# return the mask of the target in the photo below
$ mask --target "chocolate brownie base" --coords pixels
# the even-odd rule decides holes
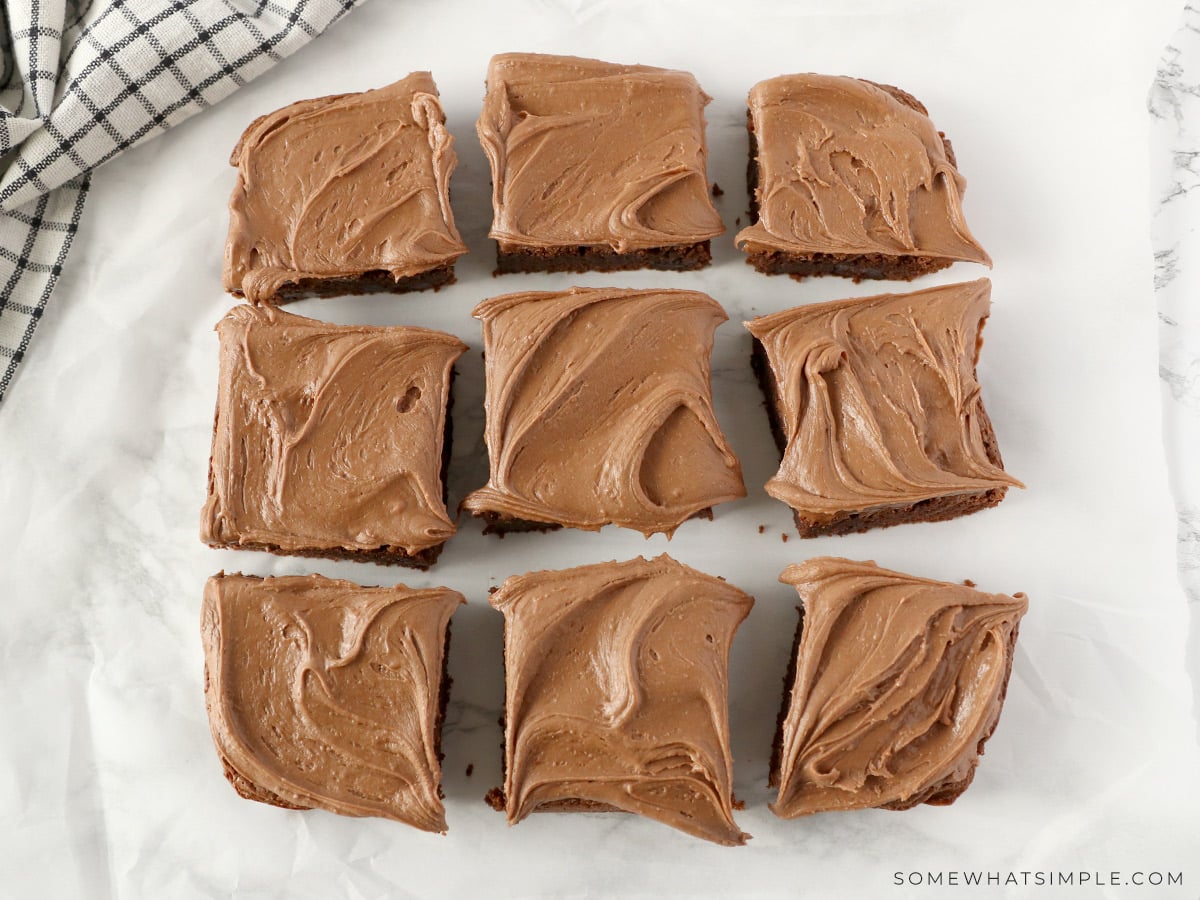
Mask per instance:
[[[398,280],[387,270],[372,270],[353,278],[305,278],[283,285],[275,294],[263,301],[264,305],[278,306],[302,299],[361,295],[379,293],[403,293],[427,290],[437,290],[456,281],[454,264],[450,263],[412,276],[403,277]],[[242,291],[232,291],[233,296],[244,297]]]
[[[443,648],[443,655],[437,714],[434,724],[434,748],[439,764],[444,761],[445,755],[442,749],[442,734],[449,695],[453,680],[450,676],[448,670],[449,652],[452,622],[447,621],[446,631]],[[444,800],[445,794],[440,779],[437,787],[438,797]]]
[[[483,519],[485,524],[482,534],[495,534],[502,538],[505,534],[528,532],[548,532],[561,529],[562,525],[518,518],[490,511],[472,513],[475,517]]]
[[[982,736],[977,746],[977,759],[963,779],[952,781],[942,781],[909,798],[881,805],[877,808],[897,811],[907,810],[922,804],[941,806],[952,804],[972,783],[977,767],[978,757],[984,755],[986,743],[994,732],[999,720],[999,714],[989,730]],[[797,607],[799,617],[784,685],[784,691],[778,718],[769,772],[768,787],[779,787],[782,761],[783,730],[790,706],[798,659],[798,652],[803,629],[804,617],[803,607]],[[1019,623],[1012,630],[1006,655],[1006,669],[998,702],[1002,708],[1005,701],[1019,627]]]
[[[622,809],[608,804],[582,799],[565,799],[542,804],[531,811],[535,813],[553,812],[596,813],[608,812],[628,814],[633,814],[628,810]],[[501,812],[505,811],[506,801],[503,791],[498,788],[493,788],[485,796],[485,802],[495,810]],[[732,798],[732,804],[734,808],[740,810],[745,808],[745,802]]]
[[[532,812],[629,812],[608,804],[580,799],[565,799],[542,804],[535,808]],[[485,802],[495,810],[503,813],[506,808],[506,800],[503,790],[499,788],[493,788],[485,796]]]
[[[929,256],[892,256],[884,254],[793,253],[777,250],[748,251],[746,261],[758,271],[770,275],[786,274],[798,280],[814,276],[832,275],[850,278],[856,283],[866,280],[912,281],[921,276],[947,268],[953,264],[953,259]],[[747,129],[749,141],[749,155],[747,167],[747,181],[749,196],[749,220],[752,225],[758,221],[759,210],[757,191],[759,182],[758,149],[751,111],[747,109]],[[924,105],[910,94],[894,86],[871,82],[903,103],[928,117],[928,112]],[[949,163],[957,165],[951,142],[939,131]]]
[[[338,547],[320,548],[285,549],[278,545],[263,542],[231,541],[224,543],[211,543],[207,545],[215,549],[233,549],[262,551],[276,555],[339,560],[352,560],[424,570],[429,569],[438,559],[444,546],[444,542],[409,555],[403,548],[388,545],[367,550]],[[444,504],[448,496],[448,486],[447,481],[453,434],[452,412],[454,403],[454,382],[457,376],[456,368],[452,368],[447,398],[441,466],[442,498]],[[209,492],[211,495],[214,478],[210,455],[209,478]],[[218,426],[214,415],[214,435]]]
[[[425,570],[431,567],[440,555],[443,545],[427,548],[415,554],[408,554],[401,548],[388,545],[376,548],[362,550],[342,547],[320,548],[285,549],[277,545],[266,543],[244,541],[221,544],[208,544],[215,549],[255,550],[281,556],[357,561]]]
[[[783,685],[783,696],[778,716],[769,769],[768,787],[779,787],[782,760],[783,734],[786,719],[790,706],[793,687],[795,682],[799,648],[804,626],[804,606],[797,606],[798,619]]]
[[[604,246],[589,246],[534,248],[500,242],[497,248],[497,263],[495,275],[530,272],[558,272],[617,271],[643,269],[675,271],[692,271],[707,267],[711,262],[710,241],[706,240],[695,244],[644,249],[621,253]]]
[[[225,776],[238,794],[243,798],[290,810],[305,810],[313,807],[294,804],[259,786],[236,770],[218,745],[218,752]],[[439,706],[434,728],[435,751],[439,762],[445,758],[441,748],[442,729],[452,680],[448,673],[448,665],[451,625],[448,621],[444,641]],[[204,689],[207,695],[209,678],[208,668],[206,663],[204,674]],[[441,783],[438,783],[438,797],[444,799],[445,795]]]
[[[794,522],[801,538],[861,533],[873,529],[908,523],[942,521],[956,518],[998,505],[1007,494],[1007,485],[984,491],[931,498],[917,502],[868,510],[850,511],[828,518],[815,518],[793,509]],[[764,397],[772,434],[781,457],[785,451],[787,443],[784,426],[780,415],[778,389],[764,349],[760,341],[754,339],[751,363]],[[981,426],[982,438],[989,461],[999,468],[1004,468],[992,424],[981,406]]]
[[[536,532],[549,532],[563,528],[563,524],[543,522],[518,518],[499,513],[488,511],[473,512],[474,517],[483,519],[485,523],[483,534],[495,534],[501,538],[507,533]],[[713,519],[713,509],[709,507],[694,513],[689,519]]]
[[[912,281],[924,275],[947,268],[954,263],[952,259],[923,256],[890,256],[882,254],[847,255],[826,253],[796,254],[774,250],[747,253],[746,261],[758,271],[768,275],[786,274],[799,281],[807,277],[831,275],[849,278],[856,283],[866,280]]]

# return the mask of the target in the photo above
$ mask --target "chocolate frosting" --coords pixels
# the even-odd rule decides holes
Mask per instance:
[[[490,236],[504,244],[528,247],[607,246],[619,253],[648,248],[699,243],[725,231],[708,193],[704,107],[710,100],[689,73],[648,67],[619,65],[589,59],[531,54],[502,54],[492,58],[487,79],[487,91],[477,130],[492,167],[494,220]]]
[[[373,271],[388,271],[397,281],[450,263],[467,251],[456,228],[449,200],[449,180],[457,161],[431,74],[418,72],[382,89],[297,102],[256,120],[243,135],[230,158],[239,175],[230,202],[231,220],[225,255],[224,288],[257,303],[270,301],[283,285],[306,279],[348,279]]]
[[[408,555],[442,543],[456,531],[444,505],[441,472],[447,399],[453,363],[467,347],[451,335],[419,328],[335,326],[266,307],[236,306],[217,326],[222,351],[208,499],[202,514],[201,539],[213,545],[240,544],[277,547],[285,551],[326,547],[358,551],[400,546]]]
[[[984,411],[975,367],[982,340],[980,335],[990,307],[990,281],[984,280],[895,295],[890,294],[797,307],[744,323],[766,349],[787,433],[787,446],[778,472],[766,483],[767,492],[814,519],[830,518],[841,512],[913,503],[932,498],[1022,484],[989,459],[983,436]]]
[[[506,727],[504,796],[510,825],[539,808],[580,808],[572,801],[640,814],[705,839],[730,846],[744,843],[747,838],[732,820],[732,761],[729,748],[727,672],[730,642],[754,602],[750,596],[723,581],[693,570],[664,555],[652,560],[639,559],[510,577],[490,600],[505,615]]]
[[[737,233],[736,244],[744,250],[857,255],[926,256],[992,264],[989,257],[969,231],[960,205],[966,183],[922,105],[902,91],[854,78],[807,74],[782,76],[758,83],[750,92],[749,105],[758,161],[757,221]]]
[[[714,331],[727,317],[720,305],[705,294],[689,290],[572,289],[565,292],[527,292],[486,299],[473,312],[483,323],[487,380],[485,436],[490,456],[490,482],[463,500],[468,510],[594,530],[610,522],[645,533],[672,533],[684,520],[712,505],[745,496],[740,466],[717,424],[711,398],[710,359]]]
[[[818,812],[893,805],[900,809],[922,801],[949,802],[937,796],[946,789],[961,791],[971,779],[984,743],[996,725],[1004,699],[1018,623],[1029,607],[1025,595],[986,594],[964,586],[933,581],[882,569],[872,563],[820,557],[785,569],[780,580],[796,587],[804,604],[804,618],[790,705],[783,726],[779,797],[770,807],[780,817],[791,818]]]
[[[450,589],[369,588],[316,576],[260,579],[241,575],[217,575],[206,583],[202,616],[206,672],[206,700],[214,742],[235,784],[245,796],[295,808],[319,808],[343,815],[386,817],[432,832],[447,831],[440,795],[439,720],[443,655],[448,622],[464,598]]]

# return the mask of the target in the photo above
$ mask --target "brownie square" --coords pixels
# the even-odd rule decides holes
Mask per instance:
[[[923,104],[899,88],[854,78],[806,74],[781,76],[758,83],[750,92],[748,112],[751,224],[739,232],[735,240],[755,269],[768,274],[788,274],[796,278],[829,274],[861,279],[911,280],[963,260],[992,265],[989,257],[967,228],[961,204],[966,181],[957,170],[952,146],[932,123]]]
[[[230,200],[230,222],[223,277],[225,289],[254,303],[277,304],[303,297],[385,291],[398,292],[436,288],[454,281],[454,262],[467,250],[456,229],[449,201],[449,180],[457,161],[433,80],[428,72],[417,72],[385,88],[297,102],[256,120],[244,133],[229,160],[237,169],[237,181]]]
[[[486,365],[486,437],[490,466],[489,484],[470,494],[461,506],[487,521],[486,531],[545,530],[562,526],[596,530],[609,523],[651,534],[672,532],[689,517],[710,517],[713,505],[746,495],[740,465],[720,429],[712,405],[710,361],[714,331],[727,317],[720,305],[706,295],[695,291],[574,288],[563,292],[526,292],[487,299],[473,311],[482,322]]]
[[[725,230],[710,198],[707,179],[704,107],[710,100],[689,73],[642,66],[619,65],[590,59],[532,54],[501,54],[490,61],[484,107],[476,128],[492,168],[494,220],[490,236],[498,241],[497,273],[641,269],[694,270],[710,264],[710,239]]]
[[[1029,607],[1025,594],[986,594],[967,585],[934,581],[883,569],[872,563],[825,557],[785,568],[779,580],[796,588],[804,605],[781,710],[769,782],[780,790],[771,810],[784,819],[820,812],[878,807],[900,811],[922,803],[951,804],[969,785],[1003,707],[1020,620]]]
[[[950,519],[998,504],[1010,486],[1024,486],[1005,472],[993,428],[984,408],[976,368],[990,302],[990,281],[982,280],[903,294],[888,294],[792,308],[744,323],[756,340],[752,363],[763,391],[775,440],[782,456],[780,469],[765,485],[766,492],[790,505],[801,537],[854,533],[904,523]]]
[[[450,447],[450,389],[454,362],[467,347],[454,336],[421,328],[336,326],[289,314],[275,308],[238,305],[217,326],[221,346],[219,382],[207,500],[202,516],[201,537],[209,546],[261,550],[292,555],[354,559],[421,568],[431,565],[456,529],[445,508],[444,475]]]
[[[445,672],[450,617],[465,598],[447,588],[367,587],[319,576],[267,578],[222,573],[207,580],[201,624],[205,655],[205,694],[212,735],[228,780],[242,797],[290,809],[318,808],[349,816],[381,816],[430,832],[446,832],[440,780],[440,735],[450,681]]]
[[[732,771],[728,722],[728,656],[734,633],[753,605],[753,598],[726,582],[689,568],[664,555],[649,561],[642,558],[510,577],[490,599],[505,616],[505,666],[506,674],[504,787],[491,792],[487,800],[514,824],[536,811],[621,811],[639,814],[716,843],[739,846],[747,839],[733,820]]]

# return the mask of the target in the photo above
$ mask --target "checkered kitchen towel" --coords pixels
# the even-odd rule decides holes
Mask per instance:
[[[63,266],[84,206],[90,171],[127,148],[159,134],[224,97],[315,37],[362,0],[0,0],[0,400],[5,394],[22,359]]]

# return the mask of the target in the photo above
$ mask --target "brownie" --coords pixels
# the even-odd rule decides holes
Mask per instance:
[[[714,330],[727,317],[718,303],[695,291],[574,288],[566,291],[510,294],[483,301],[474,312],[482,320],[486,365],[486,439],[489,455],[489,482],[466,498],[461,506],[485,521],[488,532],[547,530],[563,526],[594,530],[611,523],[650,534],[671,533],[689,517],[710,517],[713,505],[745,496],[740,465],[721,432],[712,405],[710,361]]]
[[[465,598],[447,588],[367,587],[319,576],[268,578],[223,573],[209,579],[204,594],[202,627],[205,655],[205,694],[212,734],[226,777],[242,797],[290,809],[321,808],[341,815],[386,817],[432,832],[446,832],[440,780],[440,738],[449,686],[446,664],[450,617]]]
[[[588,59],[534,54],[501,54],[490,61],[484,107],[476,128],[492,169],[494,221],[490,234],[498,243],[496,273],[642,269],[695,270],[711,263],[710,240],[725,230],[710,198],[707,179],[704,107],[710,100],[689,73],[636,65],[620,65]]]
[[[992,265],[989,257],[968,229],[961,209],[966,180],[959,174],[951,144],[933,125],[923,104],[899,88],[854,78],[808,74],[782,76],[758,83],[750,92],[747,118],[750,146],[748,173],[751,221],[735,238],[750,264],[765,274],[788,274],[798,279],[820,275],[838,275],[854,279],[911,280],[963,260]]]
[[[230,204],[230,226],[225,255],[224,288],[255,303],[277,304],[303,297],[435,289],[454,281],[454,263],[467,250],[456,229],[449,201],[449,181],[457,160],[431,75],[420,71],[384,88],[299,102],[259,118],[246,130],[230,158],[238,173]]]
[[[337,326],[311,320],[275,308],[238,305],[217,326],[221,346],[219,382],[207,500],[202,515],[201,538],[211,546],[429,568],[456,529],[445,507],[445,471],[450,445],[450,393],[454,362],[467,347],[451,335],[420,328]]]
[[[753,598],[728,583],[662,557],[605,563],[558,571],[533,572],[507,579],[489,601],[505,615],[505,712],[504,787],[489,792],[488,803],[506,812],[511,825],[533,812],[620,811],[639,814],[719,844],[739,845],[747,839],[733,820],[732,770],[728,722],[728,656],[734,633],[753,605]]]
[[[986,743],[997,725],[1005,697],[1020,620],[1029,607],[1025,594],[987,594],[967,586],[930,580],[883,569],[872,563],[824,557],[786,568],[779,580],[796,588],[804,606],[789,671],[771,765],[770,784],[780,789],[772,810],[783,819],[821,812],[878,807],[900,811],[921,804],[950,804],[970,785]]]
[[[779,470],[766,484],[766,492],[791,506],[800,536],[839,535],[905,523],[951,519],[999,504],[1010,486],[1023,486],[1004,470],[993,426],[984,408],[976,368],[990,302],[990,282],[983,280],[903,294],[890,294],[796,307],[745,323],[755,338],[752,364],[763,390],[773,434],[782,457]]]

